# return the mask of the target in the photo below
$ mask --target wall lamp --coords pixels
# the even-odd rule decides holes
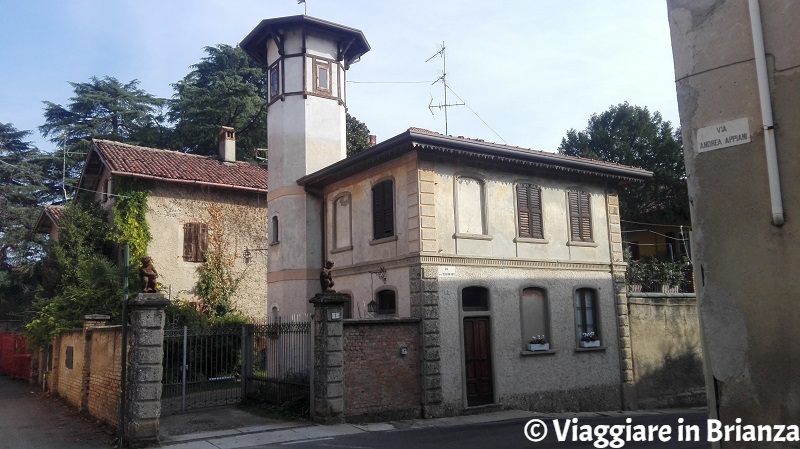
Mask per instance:
[[[247,247],[245,247],[243,253],[244,264],[249,265],[252,261],[252,252],[268,251],[267,250],[269,249],[265,248],[258,248],[250,249]]]

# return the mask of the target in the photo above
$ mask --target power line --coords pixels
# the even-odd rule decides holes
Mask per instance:
[[[437,81],[352,81],[348,80],[347,83],[362,84],[424,84],[428,84]]]
[[[483,122],[485,126],[491,130],[504,144],[508,145],[508,143],[479,115],[449,86],[446,86],[448,90],[450,90],[462,103],[465,106],[479,119]]]

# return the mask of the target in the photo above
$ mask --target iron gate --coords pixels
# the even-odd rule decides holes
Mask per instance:
[[[281,404],[287,401],[306,400],[309,396],[309,357],[313,350],[311,333],[312,323],[309,315],[299,315],[286,318],[274,318],[265,324],[213,329],[165,328],[162,391],[162,414],[178,413],[194,409],[239,403],[245,397]]]

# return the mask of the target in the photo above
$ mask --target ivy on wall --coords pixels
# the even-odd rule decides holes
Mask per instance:
[[[233,314],[234,310],[231,300],[238,288],[240,283],[244,277],[245,272],[235,273],[234,267],[237,256],[236,249],[230,254],[228,248],[228,242],[225,238],[225,232],[223,220],[224,208],[218,204],[214,204],[207,209],[209,214],[208,229],[208,249],[205,254],[205,260],[198,268],[197,294],[201,298],[203,310],[212,318]]]
[[[113,212],[116,242],[121,245],[128,244],[130,249],[131,266],[138,266],[138,262],[147,255],[147,249],[152,237],[146,217],[148,208],[147,201],[150,194],[150,188],[144,180],[119,178],[114,187],[118,196],[113,205]]]

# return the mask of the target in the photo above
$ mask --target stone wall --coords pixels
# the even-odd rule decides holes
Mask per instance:
[[[409,419],[419,417],[421,412],[420,402],[421,386],[420,382],[419,319],[381,319],[379,320],[359,320],[345,321],[343,330],[344,348],[344,408],[347,421],[369,421],[391,419]],[[405,354],[401,353],[405,347]]]
[[[53,369],[58,374],[54,375],[54,384],[51,391],[57,394],[73,406],[81,408],[81,394],[83,383],[83,371],[85,338],[81,330],[65,331],[57,338],[57,342],[54,351],[58,353],[58,361],[54,360]]]
[[[629,293],[627,301],[635,378],[636,395],[639,408],[653,408],[699,406],[705,405],[706,401],[701,344],[696,299],[693,294]]]

